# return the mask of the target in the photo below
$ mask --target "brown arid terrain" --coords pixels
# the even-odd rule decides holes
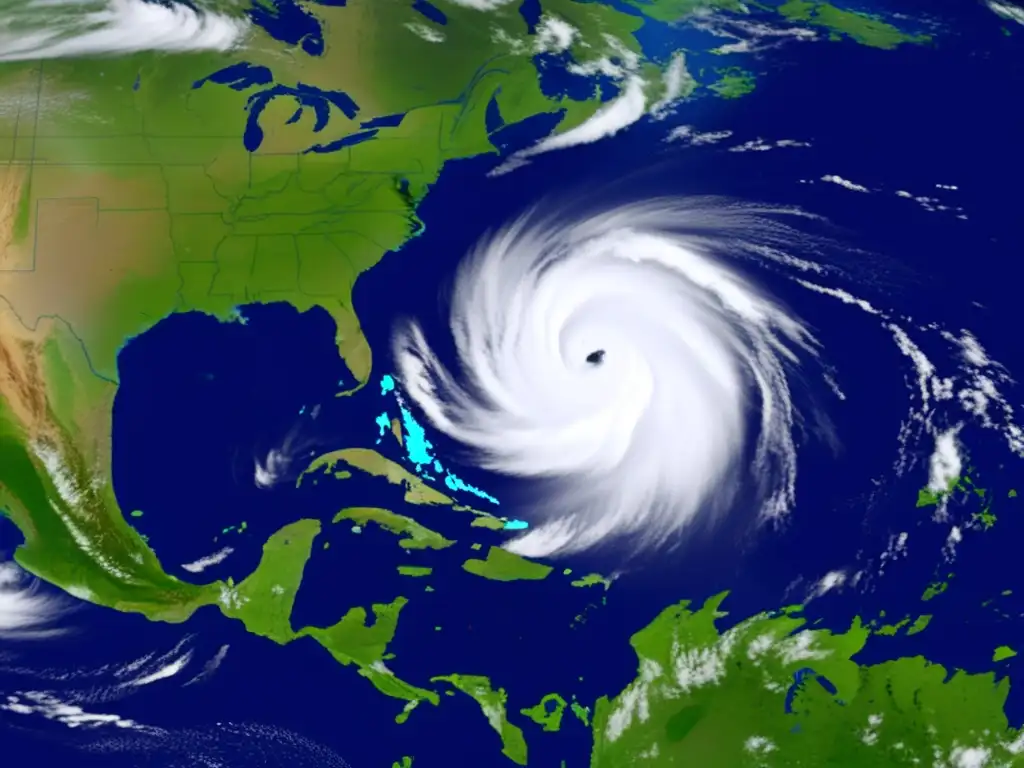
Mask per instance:
[[[33,327],[43,317],[61,317],[87,345],[95,368],[109,378],[116,379],[116,356],[119,340],[104,334],[105,307],[114,309],[120,292],[131,284],[173,271],[172,248],[168,234],[169,224],[161,187],[148,180],[121,178],[92,169],[78,169],[55,166],[35,166],[31,173],[33,211],[29,213],[29,233],[25,243],[16,245],[31,254],[31,267],[0,269],[0,291],[26,326]],[[147,291],[146,302],[155,315],[149,320],[138,313],[136,331],[141,331],[174,308],[174,280],[161,275],[167,289],[162,296]]]
[[[31,331],[24,326],[9,305],[5,303],[0,306],[0,397],[10,410],[12,416],[25,431],[28,439],[35,439],[47,432],[48,408],[42,360],[42,340],[46,337],[42,328]]]
[[[17,224],[22,200],[28,180],[28,170],[24,165],[10,164],[0,169],[0,270],[8,270],[31,269],[31,249],[23,242],[17,242]]]

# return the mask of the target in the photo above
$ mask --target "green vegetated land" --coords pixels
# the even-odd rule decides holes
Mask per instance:
[[[931,42],[931,37],[927,35],[909,35],[879,18],[867,14],[841,9],[833,5],[805,0],[789,0],[778,8],[779,12],[790,20],[806,22],[825,29],[836,39],[845,36],[860,44],[885,49],[892,49],[902,44],[922,44]]]
[[[391,532],[403,535],[398,542],[399,546],[408,550],[429,549],[444,549],[454,544],[454,541],[446,539],[436,532],[420,524],[411,518],[381,508],[351,508],[340,511],[331,522],[337,523],[343,520],[350,520],[362,526],[372,522]]]
[[[545,578],[553,571],[552,567],[533,562],[499,547],[491,546],[488,551],[486,559],[469,559],[463,564],[463,568],[468,572],[478,576],[497,581],[532,580],[540,580]]]
[[[861,665],[851,659],[864,645],[871,631],[858,619],[843,633],[807,628],[798,608],[752,617],[721,633],[716,627],[725,597],[723,593],[694,610],[687,601],[667,609],[630,640],[638,658],[638,677],[617,695],[600,699],[595,708],[592,767],[629,765],[642,754],[657,764],[689,763],[721,766],[874,765],[1024,765],[1024,737],[1008,725],[1003,709],[1010,683],[986,674],[953,673],[918,656],[872,665]]]

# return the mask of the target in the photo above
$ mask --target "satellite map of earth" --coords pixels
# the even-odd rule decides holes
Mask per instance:
[[[1024,8],[999,0],[401,0],[2,0],[0,10],[0,410],[0,754],[3,764],[84,768],[493,768],[1024,766],[1024,570],[1024,463],[1024,347],[1021,342]]]

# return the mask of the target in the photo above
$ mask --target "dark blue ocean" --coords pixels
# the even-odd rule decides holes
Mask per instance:
[[[853,616],[936,614],[928,630],[912,637],[874,638],[860,657],[867,662],[917,653],[951,667],[987,671],[994,646],[1024,644],[1019,600],[1001,596],[999,613],[981,603],[1024,584],[1016,559],[1024,521],[1007,491],[1024,487],[1024,473],[995,433],[964,431],[979,484],[993,491],[998,522],[992,532],[967,532],[952,564],[941,563],[948,527],[935,524],[914,503],[927,478],[926,462],[899,480],[891,472],[912,369],[877,323],[768,270],[751,274],[812,326],[847,398],[841,402],[819,392],[840,443],[835,447],[809,430],[801,450],[797,509],[785,525],[757,528],[742,510],[642,566],[631,562],[609,591],[571,588],[559,569],[608,571],[619,564],[614,551],[562,562],[546,582],[495,583],[461,572],[462,551],[405,554],[392,535],[372,527],[359,535],[328,521],[343,506],[374,505],[410,514],[452,539],[469,540],[465,517],[452,511],[407,507],[393,487],[360,479],[256,487],[253,463],[287,444],[294,472],[312,455],[343,446],[373,447],[402,462],[402,449],[387,435],[378,446],[377,414],[396,409],[377,384],[390,369],[388,338],[399,314],[420,318],[433,342],[445,339],[445,293],[459,258],[479,236],[543,199],[605,204],[658,195],[713,195],[799,207],[828,219],[806,226],[855,248],[838,257],[853,280],[842,288],[916,321],[969,330],[1012,372],[1024,372],[1019,317],[1024,114],[1016,97],[1024,88],[1024,28],[1010,29],[979,3],[903,3],[895,10],[937,22],[937,46],[880,51],[849,43],[801,43],[767,51],[747,65],[759,74],[756,91],[740,99],[697,98],[663,122],[645,121],[611,140],[545,155],[509,175],[487,178],[497,155],[450,163],[417,212],[426,231],[358,280],[354,304],[374,353],[374,378],[355,396],[335,397],[356,383],[335,350],[333,325],[325,313],[274,305],[242,307],[243,322],[224,323],[200,314],[175,315],[125,345],[119,359],[120,388],[114,412],[114,479],[117,496],[170,572],[184,579],[244,578],[258,563],[261,545],[272,532],[301,517],[324,520],[293,614],[294,626],[331,624],[352,607],[408,596],[388,665],[402,678],[423,687],[432,674],[484,674],[508,691],[510,718],[527,736],[531,766],[583,768],[589,759],[590,731],[572,717],[558,734],[545,733],[517,713],[553,690],[591,707],[597,696],[618,693],[635,675],[636,661],[627,638],[674,601],[730,591],[724,625],[802,598],[811,583],[832,569],[876,566],[894,535],[909,531],[909,550],[867,585],[812,601],[807,612],[825,626],[845,630]],[[86,669],[171,651],[184,637],[191,672],[143,686],[89,706],[164,730],[149,737],[76,729],[0,711],[0,750],[6,759],[81,766],[386,766],[408,754],[418,767],[507,765],[497,736],[471,699],[461,694],[419,707],[402,726],[393,722],[403,702],[387,698],[308,639],[280,648],[206,608],[182,626],[166,626],[84,605],[65,619],[73,634],[30,644],[0,641],[0,694],[27,690],[84,691],[107,685],[86,679],[44,683],[12,667]],[[517,489],[479,470],[454,446],[427,431],[444,466],[503,501],[499,508],[465,493],[459,500],[510,517],[529,517]],[[686,124],[699,132],[734,131],[729,141],[698,147],[663,140],[670,128]],[[728,148],[755,139],[805,141],[811,146],[731,153]],[[197,576],[179,567],[227,546],[234,553]],[[398,577],[394,566],[410,561],[436,567],[430,581]],[[955,572],[949,591],[927,604],[919,600],[928,582]],[[678,44],[678,32],[659,26],[643,42],[653,50]],[[929,210],[895,191],[940,197],[951,210]],[[211,677],[183,687],[226,644],[224,659]],[[878,191],[866,194],[819,181],[831,173]],[[1012,691],[1007,710],[1012,724],[1024,723],[1024,698]],[[19,535],[2,522],[0,551],[13,551]],[[472,529],[476,541],[499,543],[504,534]],[[1017,681],[1015,660],[998,667]],[[528,143],[528,126],[511,146]]]

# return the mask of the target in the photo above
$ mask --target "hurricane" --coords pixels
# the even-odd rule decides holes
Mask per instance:
[[[186,3],[164,3],[145,0],[28,0],[28,2],[7,2],[0,5],[0,61],[11,61],[122,54],[143,51],[185,52],[192,51],[227,51],[242,42],[250,25],[243,17]]]
[[[600,211],[567,222],[564,215],[533,211],[483,239],[458,267],[451,298],[450,323],[459,372],[449,371],[431,347],[422,326],[413,319],[400,322],[393,337],[393,352],[403,388],[435,428],[472,451],[482,467],[500,474],[538,482],[542,494],[534,513],[535,527],[508,545],[519,554],[541,556],[574,552],[627,536],[640,548],[660,545],[703,515],[723,515],[739,488],[753,488],[762,518],[783,517],[795,503],[800,412],[793,396],[801,368],[818,364],[820,345],[808,325],[740,270],[742,260],[802,263],[787,252],[807,239],[783,220],[800,212],[701,198],[652,200]]]

